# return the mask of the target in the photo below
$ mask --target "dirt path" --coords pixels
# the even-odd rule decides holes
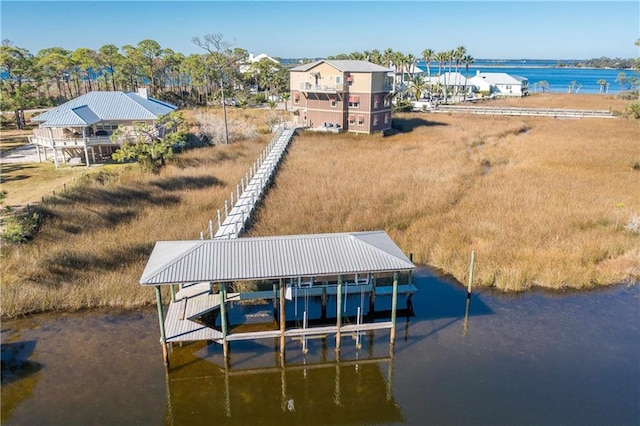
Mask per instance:
[[[37,153],[35,145],[27,144],[12,149],[1,154],[0,155],[0,164],[26,163],[39,162]]]

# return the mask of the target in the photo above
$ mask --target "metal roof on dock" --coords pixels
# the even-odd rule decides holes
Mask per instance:
[[[205,281],[217,282],[311,276],[326,276],[344,274],[399,271],[415,269],[415,265],[411,262],[384,231],[261,237],[223,240],[157,241],[140,280],[141,285],[151,285]]]

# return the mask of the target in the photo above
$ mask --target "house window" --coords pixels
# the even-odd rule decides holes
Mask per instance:
[[[106,122],[104,123],[99,123],[95,125],[96,132],[99,131],[107,132],[108,135],[112,134],[113,131],[117,129],[119,125],[116,123],[110,123]]]
[[[335,108],[337,104],[336,98],[335,96],[331,96],[329,97],[330,105],[333,108]]]
[[[349,124],[351,125],[355,125],[355,115],[349,115],[348,120]]]
[[[340,76],[336,76],[335,79],[335,81],[336,85],[340,85],[341,83],[341,78]]]
[[[384,102],[384,106],[386,107],[390,107],[391,105],[391,95],[389,95],[385,97]]]
[[[363,126],[364,124],[364,116],[362,115],[358,115],[358,124],[359,126]]]
[[[348,98],[349,107],[356,108],[360,107],[359,106],[359,96],[355,95],[350,95]]]
[[[390,113],[386,113],[384,117],[384,122],[385,124],[389,124],[390,120],[391,113],[390,115]]]
[[[375,95],[374,98],[374,109],[375,109],[379,108],[380,102],[380,95]]]
[[[373,125],[374,127],[378,125],[379,121],[379,119],[378,115],[374,115],[373,118]]]

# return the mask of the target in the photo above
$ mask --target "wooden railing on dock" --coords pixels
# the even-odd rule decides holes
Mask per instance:
[[[438,113],[462,113],[471,114],[494,115],[525,116],[542,116],[562,118],[616,118],[613,112],[604,110],[588,110],[566,109],[536,108],[500,107],[472,106],[452,105],[439,105],[431,111]]]
[[[243,232],[253,213],[257,204],[263,197],[276,172],[289,145],[296,128],[283,126],[278,128],[273,138],[236,187],[236,191],[232,191],[229,199],[225,200],[224,211],[217,210],[217,229],[214,234],[214,220],[210,220],[208,233],[210,239],[227,239],[236,238]],[[199,238],[204,239],[207,232],[202,231]]]

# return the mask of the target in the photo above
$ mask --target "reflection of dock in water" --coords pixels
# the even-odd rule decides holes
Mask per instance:
[[[292,341],[288,342],[287,355],[293,355],[287,363],[278,353],[278,340],[237,342],[246,345],[240,351],[231,353],[226,359],[216,345],[197,342],[180,347],[174,347],[171,354],[171,367],[167,374],[167,387],[168,399],[167,424],[189,424],[206,422],[220,424],[389,424],[403,422],[403,414],[393,396],[393,347],[383,338],[376,339],[373,331],[365,332],[361,348],[345,344],[340,352],[329,346],[333,340],[322,337],[308,342],[308,352],[304,354],[292,346],[301,347],[301,342]],[[384,348],[386,353],[379,353],[373,348]]]

